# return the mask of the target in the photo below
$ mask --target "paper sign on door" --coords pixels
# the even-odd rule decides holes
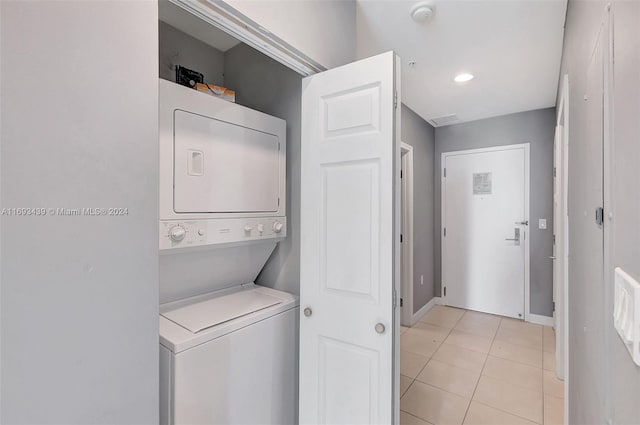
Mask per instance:
[[[488,195],[492,194],[492,172],[487,172],[485,173],[473,173],[473,195]]]

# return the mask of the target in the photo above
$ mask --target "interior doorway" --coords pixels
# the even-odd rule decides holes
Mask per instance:
[[[400,299],[401,313],[401,325],[411,327],[415,322],[413,315],[413,245],[414,241],[413,232],[413,151],[412,145],[402,142],[401,147],[401,243],[401,295]]]
[[[442,297],[446,305],[526,320],[529,312],[529,240],[528,236],[529,206],[529,144],[520,144],[488,148],[442,153],[442,254],[442,266],[443,274]]]

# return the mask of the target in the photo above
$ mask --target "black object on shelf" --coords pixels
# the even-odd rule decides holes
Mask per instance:
[[[193,70],[177,65],[176,66],[175,70],[176,74],[176,83],[188,87],[195,89],[197,83],[204,83],[204,78],[203,74]]]

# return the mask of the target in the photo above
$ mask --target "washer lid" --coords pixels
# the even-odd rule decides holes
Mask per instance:
[[[183,327],[194,333],[199,332],[203,330],[248,314],[282,303],[282,300],[255,290],[244,290],[182,307],[163,313],[162,316]]]

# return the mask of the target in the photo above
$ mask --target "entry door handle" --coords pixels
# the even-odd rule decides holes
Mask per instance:
[[[515,242],[515,245],[520,245],[520,230],[519,228],[515,228],[514,231],[514,238],[508,238],[504,239],[507,241],[511,241]]]

